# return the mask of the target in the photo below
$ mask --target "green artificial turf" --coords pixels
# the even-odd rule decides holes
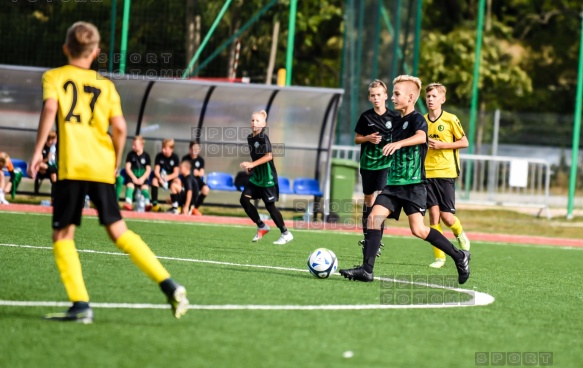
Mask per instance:
[[[191,310],[180,320],[175,320],[168,309],[116,309],[94,308],[95,322],[91,325],[45,321],[40,318],[44,313],[63,310],[63,307],[30,307],[0,306],[0,367],[344,367],[475,367],[476,352],[553,352],[553,366],[576,367],[581,365],[580,350],[583,339],[581,297],[583,249],[472,242],[471,279],[460,288],[488,293],[497,298],[492,305],[434,309],[312,310]],[[306,270],[307,254],[319,247],[331,248],[338,257],[341,269],[361,262],[360,249],[356,244],[362,235],[327,231],[294,231],[294,242],[281,246],[273,245],[279,234],[276,228],[258,243],[251,243],[254,227],[138,221],[128,221],[129,227],[142,236],[158,256],[174,258],[161,260],[175,279],[186,286],[192,305],[300,305],[304,306],[378,304],[387,303],[387,296],[420,293],[434,295],[445,292],[440,289],[376,281],[368,284],[348,281],[336,275],[322,281],[303,271],[242,266],[255,265]],[[50,216],[0,213],[1,234],[0,259],[0,299],[19,301],[67,301],[50,248]],[[165,300],[159,288],[138,271],[126,255],[79,252],[92,303],[137,303],[163,304]],[[448,281],[457,274],[450,259],[441,271],[428,268],[434,254],[428,244],[416,238],[391,237],[384,240],[386,247],[375,268],[375,275],[408,280]],[[76,235],[77,249],[120,253],[94,218],[85,218]],[[350,359],[342,357],[347,350],[354,354]],[[226,262],[230,264],[209,263],[200,261]],[[22,245],[48,248],[27,248]]]

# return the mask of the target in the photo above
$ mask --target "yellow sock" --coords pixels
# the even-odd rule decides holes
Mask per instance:
[[[455,216],[454,215],[455,221],[454,223],[450,228],[455,236],[459,236],[463,231],[463,229],[461,223],[457,217]]]
[[[128,230],[121,236],[117,240],[115,244],[121,250],[128,254],[133,263],[137,265],[139,269],[147,275],[147,276],[158,284],[164,280],[170,277],[170,275],[162,265],[148,246],[139,236],[132,231]]]
[[[89,302],[89,298],[83,278],[81,266],[78,254],[73,240],[59,240],[53,243],[53,249],[57,266],[63,283],[69,298],[73,302]]]
[[[445,259],[446,258],[445,253],[441,250],[435,247],[433,247],[435,258]],[[436,225],[430,225],[430,227],[438,231],[442,234],[443,234],[443,231],[440,223]]]

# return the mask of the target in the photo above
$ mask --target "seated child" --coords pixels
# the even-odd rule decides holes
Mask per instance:
[[[149,154],[144,151],[144,140],[142,136],[136,136],[133,141],[132,150],[127,154],[125,167],[126,175],[124,182],[126,189],[125,202],[123,208],[129,211],[133,210],[132,203],[133,203],[134,191],[136,188],[140,190],[145,200],[146,210],[150,210],[151,208],[148,181],[151,171],[151,160]]]
[[[181,213],[187,215],[191,214],[198,197],[199,190],[197,181],[192,174],[190,160],[185,160],[180,163],[180,180],[173,181],[170,188],[171,192],[171,196],[172,207],[168,212],[179,214]],[[177,208],[182,207],[181,211]]]
[[[204,169],[205,163],[204,159],[200,155],[201,147],[199,141],[191,141],[189,154],[185,155],[182,159],[182,161],[189,160],[191,163],[192,173],[196,180],[200,191],[197,201],[194,205],[193,215],[202,215],[199,209],[202,204],[204,200],[208,195],[210,191],[209,186],[205,183],[203,179],[205,171]]]
[[[49,134],[42,152],[43,161],[41,162],[37,176],[35,179],[34,188],[34,192],[38,195],[42,180],[47,179],[53,184],[57,181],[57,170],[56,147],[57,137],[56,132],[52,131]],[[53,190],[51,187],[51,199],[53,196]]]
[[[154,176],[152,179],[152,193],[151,197],[153,206],[151,210],[157,212],[161,210],[158,204],[158,189],[161,185],[167,191],[173,181],[179,181],[178,177],[179,173],[179,158],[173,151],[175,143],[173,139],[164,139],[162,143],[162,151],[155,156]]]
[[[5,193],[11,193],[14,185],[14,189],[17,186],[22,176],[22,173],[16,173],[13,165],[8,154],[4,152],[0,152],[0,204],[10,204],[5,198]],[[3,169],[5,169],[9,174],[9,178],[7,182],[3,170]]]

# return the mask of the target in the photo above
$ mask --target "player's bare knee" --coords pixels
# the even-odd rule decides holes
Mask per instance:
[[[208,195],[210,191],[208,186],[204,185],[206,186],[203,186],[201,190],[201,194],[206,195]]]
[[[428,227],[424,225],[422,226],[411,226],[411,231],[414,236],[419,238],[422,239],[426,239],[429,233],[429,227]]]
[[[370,214],[367,220],[367,227],[370,229],[380,230],[382,224],[385,218],[374,214]]]
[[[75,225],[69,225],[65,227],[60,229],[54,229],[53,232],[53,242],[55,242],[61,240],[74,240]]]
[[[449,212],[441,212],[441,216],[440,214],[441,219],[446,226],[451,227],[455,222],[455,215]]]
[[[127,230],[128,230],[124,220],[120,220],[105,226],[107,231],[108,235],[112,241],[116,242]]]

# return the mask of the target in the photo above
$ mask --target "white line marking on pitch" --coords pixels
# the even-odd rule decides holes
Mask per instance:
[[[395,282],[423,286],[428,288],[454,291],[471,296],[471,300],[455,303],[429,304],[366,304],[344,305],[234,305],[230,304],[224,305],[190,305],[188,309],[211,310],[359,310],[382,309],[419,309],[482,306],[491,304],[495,301],[494,297],[486,293],[470,290],[425,283],[400,280],[383,277],[375,277],[378,281]],[[297,272],[308,272],[308,270],[284,267],[235,263],[229,262],[157,256],[160,259],[189,262],[244,267],[270,269]],[[169,305],[163,304],[98,303],[91,302],[92,307],[99,308],[151,309],[168,309]],[[42,307],[46,306],[63,307],[71,306],[69,302],[40,301],[20,301],[0,300],[0,306],[17,306]],[[0,246],[20,248],[51,250],[53,247],[11,244],[0,244]],[[123,253],[79,249],[77,252],[120,256],[128,256]]]

